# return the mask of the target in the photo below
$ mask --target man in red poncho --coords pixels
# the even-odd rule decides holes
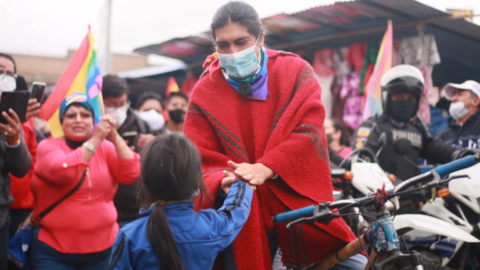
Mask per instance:
[[[211,27],[217,53],[207,59],[204,66],[206,70],[193,90],[185,121],[185,135],[195,142],[202,155],[204,177],[210,196],[204,202],[203,207],[213,207],[216,200],[221,198],[219,190],[223,178],[244,180],[257,187],[252,204],[250,217],[231,248],[226,250],[223,263],[217,260],[216,268],[245,270],[258,269],[272,269],[271,251],[268,235],[275,235],[279,242],[285,264],[305,265],[319,260],[354,239],[354,235],[342,219],[335,219],[328,225],[318,224],[305,224],[295,231],[298,245],[293,245],[292,232],[287,232],[286,224],[273,224],[271,217],[282,212],[326,201],[333,201],[332,189],[325,133],[323,127],[325,111],[321,101],[321,89],[309,64],[294,54],[263,49],[264,34],[261,22],[255,10],[243,2],[229,2],[218,10],[213,19]],[[343,269],[361,269],[366,261],[361,259],[347,260]]]

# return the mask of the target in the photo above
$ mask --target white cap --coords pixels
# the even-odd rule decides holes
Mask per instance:
[[[479,96],[480,98],[480,84],[472,80],[468,80],[461,84],[458,84],[448,83],[445,88],[445,93],[448,98],[451,99],[455,93],[457,89],[465,90],[469,90],[476,94],[478,98]]]
[[[412,77],[418,79],[423,85],[424,83],[424,78],[420,70],[417,68],[411,65],[398,65],[394,67],[393,67],[384,74],[381,79],[381,86],[384,87],[393,80],[402,77]]]

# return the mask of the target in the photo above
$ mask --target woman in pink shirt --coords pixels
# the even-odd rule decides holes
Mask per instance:
[[[336,119],[325,119],[324,123],[324,127],[330,149],[343,158],[347,157],[353,150],[349,147],[350,141],[346,132],[346,128],[343,122]]]
[[[39,226],[35,226],[31,246],[31,262],[34,269],[107,269],[111,248],[118,232],[117,213],[113,203],[113,198],[117,188],[117,181],[126,184],[132,183],[140,176],[140,156],[132,151],[118,134],[114,122],[109,117],[101,117],[99,123],[94,126],[94,111],[84,94],[75,93],[61,103],[59,118],[65,135],[61,138],[53,138],[44,140],[38,145],[37,156],[31,187],[35,198],[34,213],[39,214],[66,194],[78,183],[85,171],[85,178],[79,189],[59,204],[40,221]]]

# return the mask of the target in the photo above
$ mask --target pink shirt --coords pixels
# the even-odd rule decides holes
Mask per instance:
[[[86,168],[89,169],[81,188],[62,202],[42,219],[40,223],[41,228],[38,239],[58,251],[64,253],[78,253],[83,254],[103,251],[111,247],[118,232],[117,213],[113,203],[113,198],[117,188],[117,182],[128,184],[135,182],[140,173],[140,156],[135,153],[134,159],[122,159],[118,158],[115,147],[112,143],[106,140],[100,144],[90,162],[84,162],[82,157],[81,146],[74,150],[69,147],[63,139],[45,139],[38,145],[36,162],[31,187],[35,198],[34,213],[40,213],[63,196],[77,184]]]
[[[345,146],[344,145],[341,149],[336,152],[340,157],[344,158],[348,156],[352,151],[353,150],[349,147]]]

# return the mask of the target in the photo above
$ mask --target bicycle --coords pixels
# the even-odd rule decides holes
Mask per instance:
[[[412,269],[421,270],[425,269],[422,262],[422,257],[420,253],[413,251],[401,252],[400,241],[394,226],[392,217],[385,207],[386,202],[396,196],[420,190],[442,186],[454,179],[469,177],[464,175],[454,176],[446,179],[442,178],[455,171],[469,167],[480,162],[480,154],[463,158],[440,166],[432,170],[405,181],[390,191],[380,190],[372,195],[357,199],[321,203],[313,207],[313,205],[279,214],[273,217],[273,223],[279,223],[291,221],[287,225],[287,230],[303,222],[319,222],[327,224],[333,219],[340,217],[339,211],[352,207],[362,207],[369,203],[374,202],[377,207],[377,218],[374,226],[355,240],[325,258],[321,261],[305,268],[298,265],[287,265],[287,269],[322,270],[329,269],[344,260],[362,251],[367,252],[366,246],[372,248],[365,269],[383,270],[396,269]],[[430,182],[414,189],[407,189],[430,179]]]

